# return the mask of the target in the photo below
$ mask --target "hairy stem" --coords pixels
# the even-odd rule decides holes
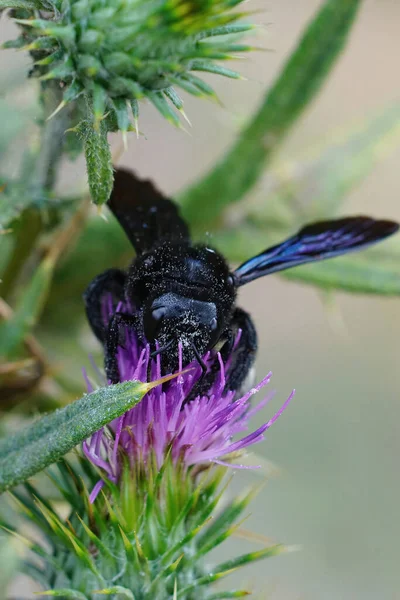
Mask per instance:
[[[43,94],[43,121],[41,125],[40,140],[33,160],[28,161],[31,163],[25,188],[21,193],[29,194],[33,201],[33,206],[29,207],[21,216],[18,227],[14,249],[2,278],[1,293],[4,298],[8,299],[14,288],[22,269],[30,255],[42,230],[43,224],[41,212],[41,204],[52,191],[56,182],[57,170],[63,152],[64,134],[70,123],[71,110],[67,107],[49,120],[45,120],[55,109],[61,100],[63,92],[56,88],[49,88]]]

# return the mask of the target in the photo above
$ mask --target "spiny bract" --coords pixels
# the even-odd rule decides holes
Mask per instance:
[[[252,562],[277,555],[290,549],[280,544],[273,544],[261,549],[229,559],[210,568],[203,562],[209,552],[229,538],[239,526],[238,522],[254,493],[250,492],[227,503],[221,512],[215,514],[223,489],[221,485],[225,470],[222,466],[206,472],[196,481],[176,469],[168,460],[160,471],[152,463],[144,474],[136,470],[134,479],[130,468],[126,463],[119,487],[106,480],[104,490],[91,505],[84,479],[91,488],[99,476],[86,460],[79,456],[79,464],[61,461],[48,473],[70,510],[67,520],[60,516],[53,504],[42,498],[39,491],[27,483],[24,490],[14,490],[12,494],[23,516],[40,530],[43,543],[36,543],[16,532],[14,526],[7,523],[3,525],[26,543],[30,551],[23,564],[23,571],[40,584],[46,596],[55,596],[63,599],[96,600],[103,595],[113,600],[165,600],[175,598],[181,600],[215,600],[219,598],[238,598],[246,596],[251,592],[244,590],[215,592],[212,588],[212,584],[239,568]]]
[[[183,103],[175,88],[180,88],[196,96],[215,96],[213,89],[193,72],[207,72],[234,78],[241,76],[215,62],[234,58],[236,54],[250,50],[250,46],[238,43],[238,38],[253,27],[249,24],[237,21],[245,15],[234,9],[244,0],[112,0],[35,0],[32,4],[38,8],[31,10],[14,9],[13,14],[22,29],[21,38],[7,43],[6,47],[21,47],[30,50],[35,62],[32,74],[39,76],[44,84],[54,80],[63,87],[63,98],[59,108],[85,95],[89,106],[93,108],[94,120],[98,122],[107,114],[107,130],[131,130],[131,113],[137,131],[138,99],[147,98],[166,119],[177,125],[179,120],[176,110],[183,114]]]

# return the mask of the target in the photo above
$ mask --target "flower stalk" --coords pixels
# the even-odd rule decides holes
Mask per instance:
[[[293,393],[277,413],[266,423],[251,433],[247,432],[251,417],[265,405],[271,395],[251,409],[250,398],[270,381],[271,374],[241,397],[226,388],[226,377],[230,369],[230,360],[224,363],[218,353],[209,353],[202,358],[210,371],[217,362],[219,369],[207,395],[192,395],[202,371],[196,362],[182,371],[182,348],[179,348],[180,369],[176,376],[162,379],[160,355],[151,358],[149,347],[131,331],[125,330],[124,343],[118,349],[118,365],[123,385],[133,380],[146,382],[149,377],[154,384],[141,401],[86,440],[76,458],[70,461],[63,460],[49,471],[49,476],[70,508],[68,519],[64,520],[53,507],[28,485],[27,494],[13,493],[22,511],[46,534],[51,552],[30,543],[31,553],[40,557],[40,566],[28,559],[26,571],[44,586],[46,595],[84,600],[95,600],[97,594],[140,600],[162,600],[173,597],[185,600],[208,600],[219,597],[242,597],[250,593],[245,590],[216,594],[212,585],[243,565],[284,552],[287,548],[281,544],[273,544],[259,551],[251,552],[210,567],[207,561],[209,553],[233,536],[256,490],[250,490],[226,503],[225,496],[228,472],[234,468],[253,468],[243,464],[242,454],[250,446],[263,440],[265,432],[277,419],[291,400]],[[109,297],[103,306],[105,322],[116,308]],[[95,387],[85,373],[89,393]],[[118,311],[128,308],[119,304]]]

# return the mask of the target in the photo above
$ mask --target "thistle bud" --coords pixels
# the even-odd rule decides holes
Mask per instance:
[[[178,93],[178,87],[196,96],[215,96],[214,90],[193,72],[207,72],[232,78],[240,78],[237,73],[214,62],[233,58],[234,53],[250,51],[250,46],[238,45],[237,39],[252,28],[251,24],[238,22],[245,14],[234,10],[243,0],[220,0],[216,1],[192,0],[115,0],[109,3],[97,0],[38,0],[35,4],[41,10],[14,10],[14,15],[22,30],[20,39],[15,43],[30,50],[35,60],[33,74],[39,76],[42,81],[58,80],[64,88],[63,105],[81,99],[84,94],[89,101],[88,106],[94,106],[94,96],[101,88],[104,99],[101,116],[98,111],[93,120],[97,121],[105,114],[114,113],[119,127],[126,131],[133,115],[136,129],[137,114],[132,115],[131,107],[138,99],[147,98],[162,115],[177,126],[180,122],[175,111],[182,112],[183,103]],[[16,47],[14,42],[5,47]]]

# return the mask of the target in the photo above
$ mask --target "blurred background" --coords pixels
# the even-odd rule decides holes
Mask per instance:
[[[253,315],[259,334],[258,379],[272,369],[276,399],[256,417],[260,424],[268,419],[295,387],[297,391],[292,404],[269,432],[266,440],[255,452],[278,467],[278,476],[270,479],[252,506],[252,514],[243,527],[272,539],[301,546],[298,551],[248,568],[247,581],[257,597],[277,600],[400,599],[399,541],[400,537],[399,501],[400,409],[400,305],[398,300],[337,293],[329,306],[317,289],[272,276],[248,285],[240,292],[240,304]],[[129,149],[118,161],[155,180],[160,188],[172,196],[208,169],[223,152],[276,76],[305,26],[320,4],[317,0],[252,0],[250,8],[260,9],[254,19],[264,26],[255,38],[256,45],[269,50],[252,53],[235,67],[249,80],[240,82],[212,80],[224,106],[220,107],[187,97],[185,107],[193,125],[188,135],[169,126],[151,107],[142,107],[141,130],[146,134],[138,140],[129,135]],[[282,147],[276,162],[299,159],[314,147],[328,142],[341,130],[399,100],[400,4],[397,0],[366,0],[351,34],[350,41],[325,87]],[[363,213],[400,220],[400,149],[381,162],[342,206],[342,214]],[[99,352],[87,327],[80,329],[76,339],[60,343],[64,332],[49,315],[49,327],[41,333],[41,341],[53,350],[57,359],[71,365],[71,376],[81,388],[79,363],[87,365],[87,352]],[[27,69],[28,59],[19,52],[1,53],[2,81],[6,82],[12,69]],[[84,162],[65,164],[59,186],[76,184],[77,190],[84,180]],[[236,473],[231,493],[260,479],[257,473]],[[246,200],[261,202],[270,184],[266,175]],[[33,596],[25,581],[19,581],[10,593],[29,598]],[[227,555],[242,547],[254,548],[254,540],[236,539],[237,548],[220,549]],[[19,90],[16,101],[22,105],[29,100],[30,90]],[[1,20],[2,38],[10,38],[10,24]],[[106,249],[110,224],[102,222],[103,244]],[[7,159],[7,168],[13,170],[13,153]],[[113,139],[114,151],[120,146],[120,139]],[[63,316],[68,326],[69,313]]]

